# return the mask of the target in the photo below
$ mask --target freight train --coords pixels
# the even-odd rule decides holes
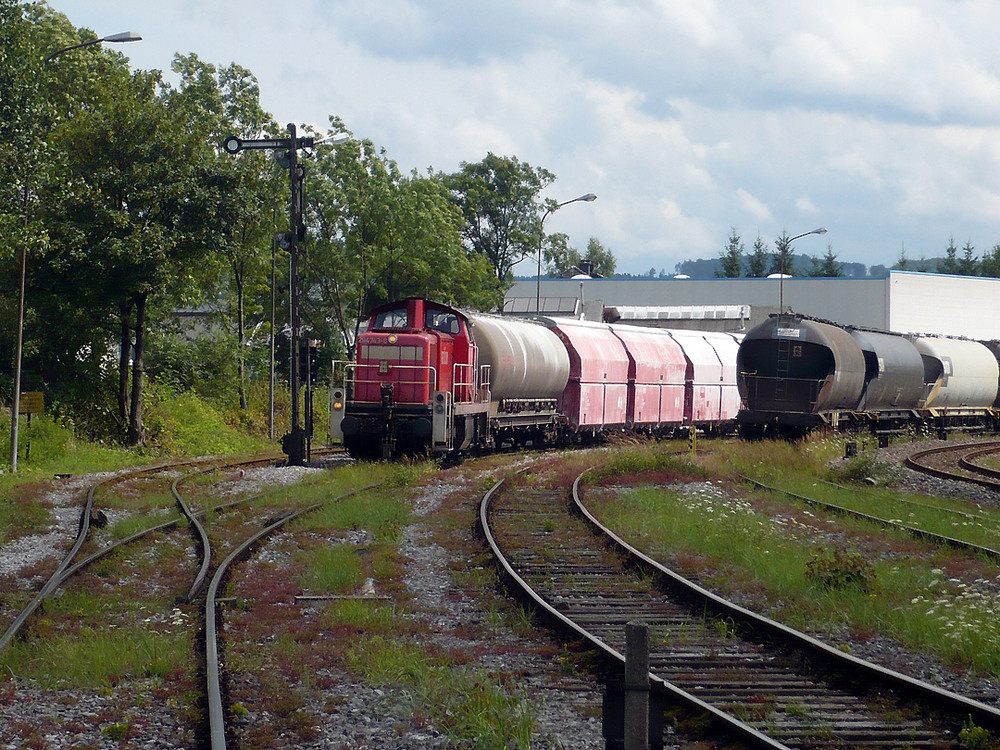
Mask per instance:
[[[778,313],[747,332],[737,353],[738,386],[744,407],[738,416],[739,432],[745,437],[760,437],[770,433],[795,437],[823,424],[835,427],[851,424],[887,434],[919,423],[941,432],[958,427],[996,427],[1000,397],[1000,344],[951,337],[904,335],[847,327],[799,315]]]
[[[734,428],[740,401],[736,380],[737,337],[724,333],[654,329],[541,316],[529,320],[469,312],[420,297],[386,304],[372,311],[366,330],[358,337],[355,362],[346,363],[343,386],[332,389],[330,430],[355,457],[382,458],[416,454],[441,455],[513,445],[591,441],[614,433],[633,432],[661,435],[683,430],[723,431]]]

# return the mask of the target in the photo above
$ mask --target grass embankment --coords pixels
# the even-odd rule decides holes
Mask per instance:
[[[0,467],[0,544],[25,533],[37,532],[46,526],[49,518],[45,505],[35,501],[55,475],[74,475],[116,470],[150,463],[169,457],[233,454],[277,449],[276,443],[232,425],[223,414],[192,393],[181,394],[156,391],[149,401],[146,424],[150,438],[147,446],[132,449],[84,440],[77,436],[71,423],[43,414],[34,414],[30,423],[23,416],[19,430],[19,456],[17,473],[10,472],[10,420],[8,411],[0,426],[0,442],[3,458]]]
[[[619,475],[612,490],[591,486],[588,502],[605,522],[661,560],[698,575],[714,589],[751,597],[765,613],[794,627],[818,633],[848,650],[847,640],[887,636],[912,649],[931,653],[953,665],[985,675],[1000,676],[1000,571],[994,562],[913,539],[909,534],[822,510],[773,492],[755,490],[737,479],[738,473],[806,496],[996,548],[1000,512],[949,499],[905,495],[884,487],[839,488],[826,483],[876,477],[891,483],[896,471],[868,451],[852,461],[835,461],[843,441],[814,438],[800,443],[721,443],[696,463],[688,457],[666,456],[653,463],[658,446],[623,452],[597,475],[595,485],[621,467],[630,478],[627,488]],[[652,470],[669,479],[646,479]],[[976,517],[948,513],[951,508]]]

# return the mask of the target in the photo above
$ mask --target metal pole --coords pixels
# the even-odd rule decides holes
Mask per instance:
[[[274,421],[275,413],[274,387],[275,383],[275,329],[276,307],[276,293],[275,289],[276,277],[276,238],[272,237],[271,280],[270,335],[269,348],[270,348],[269,359],[269,437],[272,441],[275,436],[275,425]],[[276,225],[276,208],[273,217]]]
[[[536,287],[536,314],[540,314],[540,286],[542,245],[544,242],[544,222],[552,212],[566,205],[580,201],[591,202],[597,199],[594,193],[589,193],[573,199],[559,203],[552,207],[546,210],[542,217],[541,222],[542,235],[539,241],[537,264]]]
[[[827,233],[828,229],[824,227],[821,227],[816,229],[796,235],[788,239],[786,243],[784,252],[779,252],[779,315],[784,315],[783,294],[784,262],[786,253],[790,253],[792,242],[803,237],[815,234],[820,235]]]
[[[18,452],[20,401],[21,372],[25,294],[26,262],[26,243],[22,245],[19,300],[18,307],[18,319],[13,392],[13,400],[11,410],[12,419],[11,426],[11,444],[10,463],[12,472],[18,472]],[[27,200],[27,187],[25,187],[25,200]]]
[[[637,620],[626,623],[626,653],[625,676],[624,717],[624,750],[649,750],[650,707],[649,652],[650,643],[648,625]]]
[[[302,465],[304,458],[302,431],[300,426],[299,393],[300,376],[299,371],[299,343],[300,331],[298,275],[298,231],[301,207],[300,202],[300,180],[297,154],[296,127],[293,122],[287,125],[290,136],[289,163],[291,200],[290,205],[290,269],[291,343],[290,381],[291,399],[291,425],[289,463],[293,465]]]

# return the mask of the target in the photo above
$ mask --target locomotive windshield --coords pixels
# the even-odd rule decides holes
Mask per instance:
[[[402,306],[379,313],[375,318],[373,324],[373,329],[394,329],[399,330],[407,328],[407,310],[405,306]]]
[[[459,323],[458,318],[454,313],[437,310],[427,309],[425,316],[425,328],[435,330],[454,335],[459,334]]]

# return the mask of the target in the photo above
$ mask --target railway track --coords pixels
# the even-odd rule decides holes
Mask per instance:
[[[204,606],[205,640],[205,668],[210,746],[212,750],[224,750],[227,746],[227,719],[229,715],[224,706],[223,664],[221,656],[222,651],[219,641],[219,629],[220,609],[219,594],[234,565],[250,556],[253,548],[265,538],[281,530],[290,522],[321,508],[325,504],[315,504],[307,507],[286,511],[270,522],[263,528],[242,540],[217,567],[207,589]],[[350,496],[373,488],[365,487],[341,495],[326,502],[338,502]]]
[[[959,445],[952,445],[916,452],[907,457],[905,461],[906,466],[917,471],[940,478],[962,481],[978,485],[996,491],[1000,491],[1000,471],[978,463],[984,457],[1000,453],[1000,442],[992,441],[980,443]]]
[[[186,592],[175,597],[179,603],[190,603],[205,593],[203,619],[196,619],[187,626],[205,634],[204,662],[200,671],[205,675],[207,700],[206,727],[195,734],[208,738],[209,746],[214,750],[225,748],[226,733],[219,644],[216,625],[219,605],[217,595],[232,567],[246,556],[260,540],[284,527],[288,522],[320,507],[316,505],[281,512],[267,511],[270,517],[264,528],[242,540],[223,540],[232,550],[220,564],[216,558],[214,575],[208,585],[208,574],[212,570],[213,554],[209,531],[202,522],[205,517],[246,504],[261,495],[246,495],[206,507],[193,507],[182,493],[181,485],[201,475],[276,463],[278,455],[267,454],[250,457],[171,462],[121,473],[95,482],[87,488],[85,501],[81,509],[79,531],[72,547],[26,607],[21,610],[0,639],[0,651],[16,640],[33,616],[58,589],[71,583],[74,576],[92,564],[131,543],[151,538],[157,533],[172,531],[187,521],[198,541],[200,563]],[[182,514],[153,525],[119,540],[107,543],[85,556],[79,554],[89,540],[93,516],[99,509],[101,492],[113,484],[138,480],[170,481],[170,492]]]
[[[882,517],[840,504],[828,502],[742,476],[743,481],[761,489],[781,494],[810,506],[841,515],[865,521],[890,529],[894,529],[920,539],[987,558],[1000,564],[1000,550],[981,544],[921,527],[903,523],[901,520]],[[994,519],[982,514],[970,513],[929,503],[922,503],[898,498],[899,508],[918,508],[938,514],[944,518],[947,525],[954,525],[954,520],[979,525],[994,523]],[[840,487],[846,494],[851,492],[850,488]]]
[[[95,482],[88,487],[81,511],[77,535],[71,548],[28,604],[21,609],[0,638],[0,652],[8,647],[47,598],[74,575],[92,563],[110,554],[123,546],[158,532],[175,528],[182,521],[181,517],[176,517],[116,541],[108,543],[96,551],[82,558],[78,557],[90,534],[98,491],[115,484],[154,477],[159,473],[169,478],[178,472],[188,471],[173,479],[171,490],[184,516],[200,533],[202,545],[202,566],[185,598],[191,599],[202,586],[210,554],[207,550],[207,537],[198,519],[204,512],[190,509],[178,490],[179,482],[196,474],[219,470],[268,464],[280,460],[280,454],[275,453],[247,457],[222,459],[214,458],[166,462],[119,473]],[[225,503],[222,507],[227,507],[235,503]],[[235,502],[246,502],[247,498]]]
[[[570,488],[528,492],[494,486],[482,501],[479,522],[512,587],[575,639],[583,638],[597,650],[608,675],[622,674],[626,622],[642,621],[651,629],[650,685],[657,709],[651,713],[651,747],[662,747],[661,714],[664,703],[682,707],[690,715],[708,716],[715,729],[753,747],[889,747],[942,748],[950,746],[967,719],[994,730],[1000,726],[1000,710],[867,663],[717,597],[632,548],[595,521],[579,501],[579,480]],[[641,577],[634,573],[636,567],[647,572]]]

